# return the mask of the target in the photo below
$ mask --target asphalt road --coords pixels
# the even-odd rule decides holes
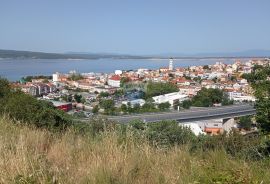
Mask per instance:
[[[121,123],[125,123],[129,122],[133,120],[141,120],[147,122],[155,122],[165,120],[176,120],[180,122],[189,122],[201,120],[215,119],[224,118],[222,119],[229,118],[238,117],[248,115],[252,115],[256,113],[256,111],[253,106],[252,106],[248,104],[239,104],[241,105],[236,105],[217,107],[202,108],[198,109],[180,111],[180,112],[176,111],[174,112],[152,113],[138,114],[134,115],[112,116],[107,116],[108,119],[111,120]]]

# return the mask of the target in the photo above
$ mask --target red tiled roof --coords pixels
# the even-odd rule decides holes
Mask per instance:
[[[121,79],[122,78],[118,75],[114,75],[108,79],[113,80],[120,81]]]

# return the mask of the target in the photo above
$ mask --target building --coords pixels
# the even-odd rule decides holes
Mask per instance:
[[[153,97],[154,102],[157,104],[169,102],[173,107],[174,103],[178,101],[181,102],[188,99],[188,96],[186,95],[184,95],[179,92],[173,92],[175,93],[170,93],[166,94]]]
[[[174,59],[170,58],[169,63],[169,70],[172,71],[173,71],[173,60]]]
[[[113,87],[120,87],[120,85],[121,77],[118,75],[114,75],[108,79],[108,85],[112,86]]]
[[[55,107],[66,112],[70,111],[71,109],[72,111],[72,103],[68,102],[63,102],[55,101],[51,101]]]
[[[128,105],[129,102],[131,106],[132,107],[133,107],[137,104],[140,104],[138,105],[143,106],[145,104],[145,100],[141,99],[135,99],[137,100],[123,101],[122,104]]]

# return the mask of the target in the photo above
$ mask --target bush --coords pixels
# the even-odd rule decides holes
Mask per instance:
[[[23,93],[17,89],[16,90],[12,90],[5,79],[0,79],[0,84],[4,84],[0,86],[0,114],[3,115],[7,114],[10,118],[18,120],[22,123],[29,123],[33,124],[37,127],[46,128],[51,128],[64,129],[72,123],[70,116],[63,111],[56,109],[51,103],[44,101],[39,100],[29,95]]]

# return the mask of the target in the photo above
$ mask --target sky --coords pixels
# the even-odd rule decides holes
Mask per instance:
[[[185,53],[185,54],[225,52],[233,52],[258,49],[270,50],[270,0],[0,0],[0,49],[22,50],[50,52],[75,52],[143,54]]]

